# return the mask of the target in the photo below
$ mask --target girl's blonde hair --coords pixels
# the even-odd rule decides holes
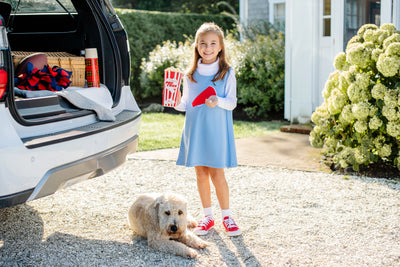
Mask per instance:
[[[227,61],[225,50],[224,39],[224,34],[220,27],[214,23],[203,23],[197,31],[196,33],[193,50],[193,55],[191,65],[187,73],[189,80],[193,82],[197,82],[193,77],[193,76],[197,68],[198,60],[201,58],[197,48],[198,47],[198,43],[202,35],[211,32],[217,34],[221,46],[221,50],[218,55],[219,59],[219,67],[218,71],[213,78],[213,82],[223,79],[226,74],[229,70],[230,66]]]

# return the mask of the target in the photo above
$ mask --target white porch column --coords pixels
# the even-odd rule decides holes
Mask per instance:
[[[393,3],[392,22],[399,31],[400,25],[400,0],[393,0]]]
[[[315,9],[316,0],[286,0],[286,7],[285,42],[285,92],[284,117],[292,122],[296,122],[305,118],[309,119],[313,111],[313,90],[315,86],[313,71],[313,65],[315,61],[315,36],[314,27],[317,20]]]
[[[388,23],[392,23],[392,0],[381,0],[381,24]]]
[[[400,27],[400,0],[381,0],[381,24],[388,23],[393,23],[398,30]]]

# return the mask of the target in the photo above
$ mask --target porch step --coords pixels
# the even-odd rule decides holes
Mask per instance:
[[[302,134],[308,134],[311,132],[312,128],[312,126],[310,125],[296,124],[292,124],[294,125],[289,125],[281,126],[280,129],[281,132],[297,133]]]

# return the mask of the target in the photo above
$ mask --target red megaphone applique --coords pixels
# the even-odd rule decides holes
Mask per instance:
[[[213,95],[216,95],[216,92],[214,88],[210,86],[207,88],[202,92],[194,99],[192,103],[192,107],[196,107],[194,106],[205,104],[206,99]]]

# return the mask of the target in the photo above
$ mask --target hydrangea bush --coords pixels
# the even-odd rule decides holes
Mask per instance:
[[[393,24],[384,24],[379,27],[372,24],[366,24],[360,28],[356,35],[348,43],[345,51],[338,54],[334,61],[335,71],[330,74],[323,90],[324,103],[316,109],[311,118],[315,125],[310,134],[310,143],[315,147],[322,147],[322,154],[328,158],[330,163],[336,168],[346,168],[351,167],[357,172],[362,165],[379,164],[392,165],[400,169],[400,76],[399,72],[400,66],[400,32],[396,30]]]

